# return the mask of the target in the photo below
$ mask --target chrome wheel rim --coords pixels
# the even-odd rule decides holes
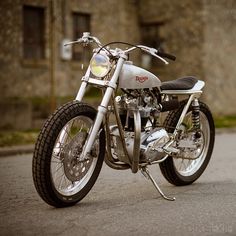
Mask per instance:
[[[186,177],[194,175],[201,167],[203,164],[206,158],[209,147],[210,139],[210,128],[208,120],[205,114],[200,111],[200,127],[201,137],[199,140],[199,144],[196,149],[193,153],[193,158],[187,159],[179,157],[177,158],[173,158],[174,165],[176,169],[179,174]],[[192,112],[189,112],[186,116],[183,122],[182,128],[183,128],[185,133],[191,138],[193,133],[192,114]]]
[[[82,149],[93,123],[92,119],[84,116],[78,116],[69,121],[63,128],[59,134],[56,140],[53,150],[50,169],[52,182],[56,190],[61,194],[67,196],[71,196],[77,193],[87,184],[91,177],[94,171],[97,162],[99,150],[99,141],[97,138],[93,146],[94,147],[92,151],[93,155],[85,160],[81,160],[80,155]]]

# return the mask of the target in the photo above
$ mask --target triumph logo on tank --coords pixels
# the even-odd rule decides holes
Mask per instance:
[[[141,83],[146,82],[144,81],[148,80],[148,77],[144,76],[142,77],[136,76],[136,81],[140,82]]]

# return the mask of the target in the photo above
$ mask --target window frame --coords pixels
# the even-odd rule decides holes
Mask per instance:
[[[155,30],[155,36],[156,37],[150,37],[150,35],[141,38],[142,42],[144,45],[158,49],[163,52],[164,52],[163,44],[165,41],[165,40],[160,34],[160,28],[165,25],[165,22],[160,21],[157,21],[153,22],[142,22],[140,25],[141,36],[142,35],[147,35],[147,28],[152,28],[152,26]],[[156,67],[163,67],[163,63],[161,62],[157,59],[153,57],[151,57],[150,66],[152,69]],[[155,44],[153,43],[155,38],[156,40]],[[146,38],[150,40],[145,40]]]
[[[24,4],[22,7],[22,56],[23,60],[28,61],[41,61],[46,59],[46,10],[44,6],[35,6]],[[30,41],[30,36],[26,34],[27,30],[27,26],[29,28],[30,26],[25,23],[27,21],[27,17],[30,18],[28,14],[30,10],[32,10],[31,14],[33,15],[38,15],[38,25],[35,25],[34,28],[39,29],[37,34],[34,34],[37,31],[32,31],[35,32],[31,35],[34,35],[32,40],[32,37]],[[35,35],[40,36],[38,39],[34,37],[36,37]],[[35,49],[30,49],[30,44],[32,48],[35,47]],[[27,54],[29,55],[26,54],[30,52],[34,54]],[[32,14],[34,10],[36,12]],[[28,9],[28,13],[26,12]],[[36,53],[35,51],[36,48]]]
[[[86,31],[87,32],[91,32],[91,14],[77,11],[72,11],[72,38],[75,40],[82,36],[82,33]],[[86,55],[81,55],[84,53],[82,48],[81,45],[77,44],[78,45],[74,45],[72,49],[72,60],[73,62],[80,61],[89,59],[91,48],[88,44],[88,46],[86,49]],[[83,17],[88,18],[84,21],[86,22],[86,26],[83,28],[88,28],[80,30],[79,27],[79,23],[78,23],[80,16],[81,18]],[[76,18],[78,19],[75,19]]]

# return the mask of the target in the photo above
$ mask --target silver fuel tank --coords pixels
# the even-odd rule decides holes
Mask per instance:
[[[146,70],[139,67],[135,66],[131,64],[124,64],[121,71],[119,78],[119,88],[132,89],[140,89],[156,87],[160,87],[161,83],[161,82],[158,78],[158,77]]]

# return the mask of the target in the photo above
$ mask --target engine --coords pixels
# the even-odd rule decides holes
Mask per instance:
[[[159,118],[162,107],[157,96],[152,91],[148,90],[143,90],[142,92],[135,90],[137,91],[128,92],[121,96],[117,96],[115,100],[118,107],[120,117],[124,132],[124,136],[126,148],[128,153],[131,158],[133,158],[134,143],[135,135],[135,121],[133,111],[138,110],[140,114],[141,120],[140,149],[140,162],[150,162],[162,159],[167,153],[163,150],[163,147],[170,139],[168,134],[165,129],[158,127]],[[113,157],[125,163],[129,163],[129,161],[124,153],[121,139],[118,127],[119,126],[115,125],[110,127],[110,131],[112,139],[112,151]]]
[[[143,132],[147,124],[148,120],[151,121],[149,118],[152,117],[156,122],[159,118],[161,108],[158,97],[154,94],[148,89],[145,90],[136,90],[129,92],[126,91],[124,95],[116,97],[116,104],[118,105],[119,113],[123,128],[127,131],[134,131],[134,125],[133,112],[134,110],[138,110],[140,114],[141,118],[141,124],[142,130]]]

